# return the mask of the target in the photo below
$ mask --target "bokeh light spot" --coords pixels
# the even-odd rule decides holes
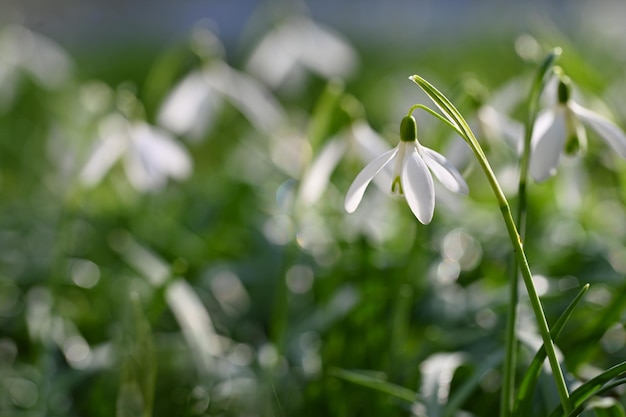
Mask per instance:
[[[82,260],[77,260],[71,265],[70,274],[73,281],[78,286],[89,289],[94,287],[99,282],[100,276],[100,269],[95,263],[89,260],[80,259]]]
[[[303,265],[294,265],[287,271],[286,276],[286,282],[288,287],[290,291],[296,294],[304,294],[308,292],[312,287],[314,280],[314,275],[313,271],[309,266]]]
[[[14,378],[9,384],[8,392],[12,402],[16,405],[23,408],[29,408],[35,405],[39,397],[37,386],[30,380],[22,378]]]

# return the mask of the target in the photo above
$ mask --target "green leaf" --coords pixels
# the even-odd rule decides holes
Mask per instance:
[[[542,345],[531,362],[521,382],[514,408],[513,416],[525,416],[530,415],[533,397],[533,393],[541,370],[541,367],[546,357],[546,352],[544,346]],[[557,339],[578,304],[582,299],[589,289],[589,284],[585,284],[581,289],[559,318],[552,328],[550,334],[553,340]]]
[[[416,83],[431,99],[434,103],[444,114],[446,118],[457,127],[464,132],[466,131],[462,127],[464,120],[461,114],[451,102],[438,90],[431,84],[423,78],[416,74],[408,78]]]
[[[381,378],[365,374],[363,371],[355,371],[335,368],[330,370],[330,374],[356,384],[371,388],[411,403],[419,401],[418,394],[407,388],[396,385],[392,383],[388,382]]]
[[[132,308],[131,319],[127,321],[128,325],[124,339],[123,348],[125,355],[121,370],[121,382],[116,403],[116,417],[152,417],[156,377],[156,358],[153,345],[150,326],[144,315],[142,307],[137,294],[131,294]]]
[[[449,99],[431,84],[419,75],[416,74],[409,77],[409,79],[417,84],[429,97],[434,103],[444,114],[453,126],[454,130],[457,131],[468,144],[476,155],[479,156],[479,161],[483,164],[486,159],[483,150],[467,122],[455,106],[451,103]]]
[[[339,111],[340,100],[344,95],[344,86],[342,82],[335,80],[331,80],[326,87],[315,104],[309,124],[307,128],[307,135],[312,148],[316,149],[330,133],[336,115]]]
[[[582,410],[586,402],[596,395],[599,395],[606,391],[615,387],[626,383],[626,378],[621,378],[611,381],[615,378],[626,375],[626,361],[610,368],[594,378],[586,382],[572,392],[570,399],[575,408],[569,416],[577,416]],[[550,415],[550,417],[558,417],[564,415],[562,408],[559,405]]]

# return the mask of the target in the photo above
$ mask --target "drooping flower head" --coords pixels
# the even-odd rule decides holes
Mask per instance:
[[[164,130],[150,125],[143,121],[130,121],[119,114],[113,114],[103,120],[99,130],[100,136],[96,146],[87,161],[80,174],[80,178],[84,185],[91,187],[98,185],[106,174],[119,159],[123,159],[125,171],[130,184],[139,192],[154,192],[163,189],[170,178],[180,180],[188,178],[192,171],[192,159],[186,148]]]
[[[556,105],[540,113],[535,123],[531,144],[532,148],[530,167],[530,174],[537,183],[554,176],[562,153],[571,156],[585,152],[587,147],[587,138],[584,124],[590,127],[621,157],[626,158],[626,135],[616,124],[604,117],[582,106],[571,98],[571,82],[567,76],[560,75],[558,85]]]
[[[400,142],[396,147],[382,154],[367,165],[357,176],[348,190],[345,200],[345,210],[350,213],[354,212],[360,203],[367,187],[374,177],[384,169],[392,169],[391,193],[405,198],[412,212],[421,223],[427,224],[433,219],[435,200],[434,185],[431,173],[447,188],[456,193],[464,194],[468,192],[467,184],[454,166],[442,155],[433,150],[423,146],[417,141],[417,129],[416,122],[412,115],[408,115],[402,119],[400,129]]]

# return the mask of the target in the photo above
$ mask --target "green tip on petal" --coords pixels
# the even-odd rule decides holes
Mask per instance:
[[[391,188],[392,194],[395,194],[404,195],[404,192],[402,186],[401,180],[399,176],[395,176],[393,180]]]
[[[409,115],[404,117],[401,122],[400,131],[400,139],[405,142],[412,142],[417,140],[417,129],[416,122],[413,116]]]
[[[587,146],[587,139],[585,130],[580,121],[576,120],[572,120],[571,125],[564,147],[564,153],[569,156],[574,156],[578,154],[585,154]]]

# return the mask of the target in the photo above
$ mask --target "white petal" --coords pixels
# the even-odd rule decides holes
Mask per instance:
[[[621,157],[626,158],[626,135],[621,128],[611,121],[604,117],[573,102],[570,103],[570,108],[582,121],[586,123],[602,137]]]
[[[321,26],[302,16],[288,19],[265,37],[254,50],[247,64],[246,69],[260,78],[273,88],[277,88],[286,81],[289,76],[300,67],[304,67],[321,75],[326,78],[338,77],[345,78],[351,74],[356,67],[358,59],[355,51],[341,34]]]
[[[346,195],[344,204],[345,210],[349,213],[354,212],[358,206],[368,185],[376,174],[382,170],[396,155],[398,151],[397,147],[388,151],[378,157],[368,164],[357,176],[351,185]]]
[[[279,87],[287,77],[297,63],[297,55],[290,50],[288,40],[284,30],[276,30],[271,32],[258,43],[251,55],[246,65],[246,71],[261,79],[268,85],[273,88]]]
[[[445,150],[445,155],[447,155],[447,159],[452,165],[457,166],[463,167],[464,170],[472,161],[473,154],[471,149],[467,143],[455,133],[453,133],[449,136],[448,143]]]
[[[110,135],[99,141],[80,174],[81,181],[87,186],[94,186],[98,184],[109,170],[122,154],[126,148],[127,139],[121,135],[117,134],[115,135]]]
[[[495,139],[504,139],[521,154],[521,151],[523,147],[523,141],[524,129],[522,124],[515,120],[500,112],[491,106],[485,105],[480,108],[477,113],[478,118],[485,130]]]
[[[566,127],[564,109],[559,107],[540,113],[536,121],[531,144],[532,148],[530,164],[530,173],[534,180],[538,182],[544,181],[555,174],[561,153],[563,151],[566,138]]]
[[[236,70],[225,64],[214,64],[210,73],[205,75],[206,81],[217,91],[218,91],[228,98],[231,103],[240,110],[245,117],[257,128],[267,133],[272,134],[285,123],[286,117],[285,112],[281,105],[264,85],[248,75],[242,72]]]
[[[302,181],[299,192],[299,199],[305,204],[310,205],[314,203],[318,200],[325,190],[333,171],[344,154],[347,148],[347,142],[339,138],[335,138],[325,145],[318,157],[314,160]]]
[[[430,223],[433,216],[435,203],[434,192],[434,186],[431,174],[428,170],[426,164],[418,154],[415,147],[407,153],[403,166],[402,177],[401,176],[404,194],[408,204],[414,214],[421,223],[426,224]]]
[[[354,141],[356,145],[356,151],[361,159],[366,163],[371,160],[389,150],[390,147],[388,143],[364,121],[356,121],[351,128],[351,137]],[[390,193],[390,189],[389,184],[391,184],[393,176],[389,165],[379,173],[373,180],[377,187],[384,192]]]
[[[129,152],[126,166],[127,174],[132,185],[140,191],[152,191],[163,187],[168,177],[179,179],[187,178],[191,173],[192,165],[191,158],[185,148],[161,130],[151,127],[144,123],[137,123],[131,127],[131,145],[132,152]]]
[[[421,147],[422,155],[424,161],[437,178],[445,187],[454,192],[461,194],[467,194],[469,190],[466,182],[456,168],[442,155],[431,149],[425,147]]]
[[[203,73],[199,71],[195,71],[186,76],[169,94],[159,112],[158,119],[160,124],[176,134],[185,135],[193,131],[197,133],[203,134],[212,122],[212,117],[220,101],[219,94],[211,88],[204,79]],[[202,129],[198,126],[202,124]]]
[[[7,44],[10,48],[8,57],[3,56],[3,61],[8,61],[18,65],[30,73],[38,83],[47,88],[57,88],[69,79],[71,71],[73,65],[69,56],[63,49],[52,40],[31,31],[22,26],[14,25],[9,25],[2,32],[3,43]]]
[[[385,152],[389,150],[390,146],[378,133],[371,128],[367,122],[363,121],[356,121],[351,127],[352,138],[353,138],[357,145],[356,149],[360,157],[365,161],[369,161]]]
[[[341,34],[305,18],[296,18],[289,22],[290,28],[289,38],[295,41],[297,39],[298,43],[293,45],[298,52],[300,62],[306,67],[326,78],[338,77],[347,78],[357,66],[357,55],[352,47]]]

